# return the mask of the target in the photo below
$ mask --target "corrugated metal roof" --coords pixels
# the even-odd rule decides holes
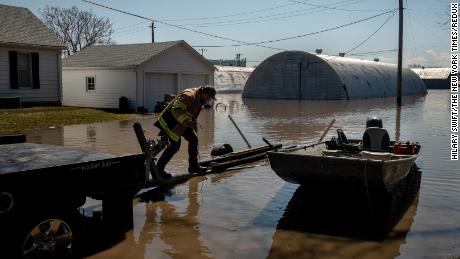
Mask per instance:
[[[394,64],[365,60],[342,57],[322,55],[317,56],[326,61],[330,64],[346,86],[354,86],[352,87],[347,87],[348,94],[351,99],[374,97],[396,96],[397,74],[397,66]],[[424,84],[421,80],[414,72],[407,68],[403,68],[402,71],[403,95],[408,95],[421,94],[427,91]]]
[[[451,69],[447,68],[424,68],[422,69],[416,68],[411,69],[417,74],[419,75],[421,79],[448,79],[450,75],[451,71]]]
[[[64,45],[57,36],[50,31],[35,15],[26,8],[4,5],[0,4],[0,43],[7,44],[14,44],[27,45],[64,48]]]
[[[253,71],[244,88],[243,97],[254,98],[289,99],[328,100],[335,99],[357,99],[396,96],[397,66],[393,64],[334,56],[318,55],[301,51],[286,51],[274,55],[265,60]],[[402,95],[417,95],[426,94],[426,88],[419,76],[406,67],[402,72],[403,76],[403,82]]]
[[[145,61],[159,54],[165,50],[182,42],[183,41],[172,41],[170,42],[147,43],[135,44],[111,45],[99,45],[88,47],[75,54],[68,57],[63,60],[63,67],[122,67],[139,65]]]

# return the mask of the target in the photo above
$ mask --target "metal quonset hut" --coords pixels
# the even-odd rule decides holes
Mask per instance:
[[[247,81],[243,91],[243,98],[290,99],[321,100],[343,100],[397,96],[397,66],[392,64],[333,56],[317,55],[301,51],[286,51],[274,55],[265,60],[255,69]],[[411,69],[403,69],[403,95],[423,95],[427,93],[424,83]]]
[[[229,92],[242,92],[246,82],[252,72],[254,68],[247,67],[221,66],[215,65],[216,69],[214,76],[214,84],[216,91],[220,93]]]
[[[451,77],[451,69],[449,68],[429,68],[415,69],[416,68],[412,69],[422,80],[424,82],[427,89],[450,89]]]

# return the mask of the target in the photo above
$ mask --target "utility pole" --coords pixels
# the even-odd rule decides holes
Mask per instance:
[[[402,85],[402,58],[403,38],[403,0],[399,0],[399,27],[398,48],[398,58],[397,79],[397,106],[401,106]]]
[[[201,48],[197,50],[201,51],[201,54],[204,58],[204,52],[208,50],[207,49]]]
[[[154,25],[154,21],[152,21],[152,23],[150,27],[151,28],[152,38],[152,43],[156,42],[154,40],[154,30],[156,27]]]
[[[240,59],[242,54],[240,53],[236,53],[236,56],[237,66],[241,66],[240,63]]]

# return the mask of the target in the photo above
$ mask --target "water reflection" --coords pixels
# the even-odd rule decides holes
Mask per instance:
[[[298,135],[298,140],[311,140],[311,136],[319,137],[332,119],[336,119],[335,127],[343,128],[348,132],[358,135],[364,131],[366,119],[370,116],[378,116],[383,119],[384,127],[388,128],[395,124],[394,117],[388,113],[390,107],[396,107],[394,98],[381,98],[377,99],[371,99],[357,100],[352,102],[348,101],[309,101],[275,100],[242,99],[247,110],[248,120],[264,120],[263,130],[266,135],[276,138],[288,139]],[[413,106],[423,101],[425,97],[417,97],[406,97],[404,100],[406,106]],[[399,117],[397,120],[400,120],[401,113],[399,109]],[[399,128],[398,121],[396,127]]]
[[[198,199],[199,189],[199,185],[206,177],[197,177],[190,180],[188,187],[188,203],[185,211],[181,212],[173,205],[167,201],[163,195],[165,195],[164,190],[157,190],[144,194],[142,198],[145,203],[146,219],[142,229],[139,235],[139,243],[144,242],[147,244],[160,241],[164,246],[162,252],[174,258],[211,258],[209,249],[203,243],[200,239],[199,223],[198,218],[198,214],[200,207]]]
[[[362,137],[367,116],[376,115],[383,119],[384,126],[392,137],[400,136],[401,140],[413,140],[422,142],[423,149],[416,163],[423,169],[420,198],[413,203],[393,230],[384,241],[369,241],[366,231],[358,232],[361,215],[345,214],[348,210],[338,210],[341,205],[334,199],[343,195],[331,196],[328,202],[319,206],[320,210],[311,208],[325,198],[310,190],[297,190],[297,186],[286,183],[274,174],[268,165],[228,172],[181,184],[158,198],[153,197],[134,203],[134,229],[121,238],[102,246],[104,239],[94,236],[93,241],[100,248],[89,258],[169,258],[190,248],[186,257],[245,258],[283,257],[290,258],[392,258],[398,255],[402,258],[456,258],[460,253],[460,209],[458,164],[449,160],[449,91],[430,91],[426,98],[404,98],[401,112],[397,111],[394,99],[359,100],[350,102],[334,101],[321,102],[241,99],[240,95],[220,94],[217,99],[228,107],[204,111],[199,118],[200,159],[207,159],[212,146],[218,143],[230,143],[236,151],[247,146],[227,117],[230,113],[253,146],[265,145],[261,137],[266,137],[273,143],[294,144],[317,141],[333,117],[337,120],[333,126],[343,128],[349,137]],[[63,145],[115,154],[138,153],[140,149],[132,129],[133,122],[142,122],[147,136],[154,137],[159,132],[153,127],[154,115],[148,115],[133,121],[96,123],[88,125],[72,125],[61,128],[38,129],[27,133],[29,142]],[[187,146],[186,141],[166,169],[172,173],[183,173],[187,167]],[[342,231],[337,231],[331,227],[317,228],[313,222],[321,222],[321,211],[330,224]],[[358,223],[347,229],[345,217]],[[366,201],[360,201],[364,206],[356,209],[367,212]],[[311,193],[306,202],[301,192]],[[326,138],[335,135],[334,127]]]
[[[313,186],[300,186],[295,192],[288,204],[283,215],[278,223],[268,258],[394,258],[399,254],[400,246],[405,243],[405,238],[411,227],[417,209],[421,175],[421,171],[414,170],[398,186],[397,194],[393,195],[388,204],[380,204],[380,206],[388,206],[387,213],[382,217],[370,217],[365,197],[361,197],[356,194],[343,189],[339,186],[328,188]],[[363,240],[356,243],[356,239]],[[385,241],[379,241],[385,237]],[[387,233],[391,228],[391,232]]]
[[[200,192],[200,188],[206,178],[204,177],[197,177],[191,179],[188,184],[188,193],[178,193],[178,189],[164,189],[158,188],[145,193],[139,198],[135,200],[135,227],[132,231],[128,232],[122,240],[114,240],[113,237],[102,237],[106,240],[105,245],[95,245],[105,243],[101,240],[93,245],[91,249],[86,248],[86,255],[95,254],[86,258],[118,258],[128,258],[133,259],[166,257],[173,258],[212,258],[210,251],[203,243],[201,239],[198,216],[200,209],[200,203],[198,197]],[[107,242],[108,238],[112,241],[114,246],[109,249]],[[97,235],[101,236],[100,233],[88,233],[91,235]],[[180,205],[176,203],[180,201]],[[141,212],[143,216],[139,215]]]

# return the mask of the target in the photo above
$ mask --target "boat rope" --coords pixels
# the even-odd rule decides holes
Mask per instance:
[[[370,215],[373,216],[374,216],[372,205],[369,193],[368,183],[367,174],[367,163],[368,159],[366,159],[364,165],[364,180],[366,192],[369,207]]]

